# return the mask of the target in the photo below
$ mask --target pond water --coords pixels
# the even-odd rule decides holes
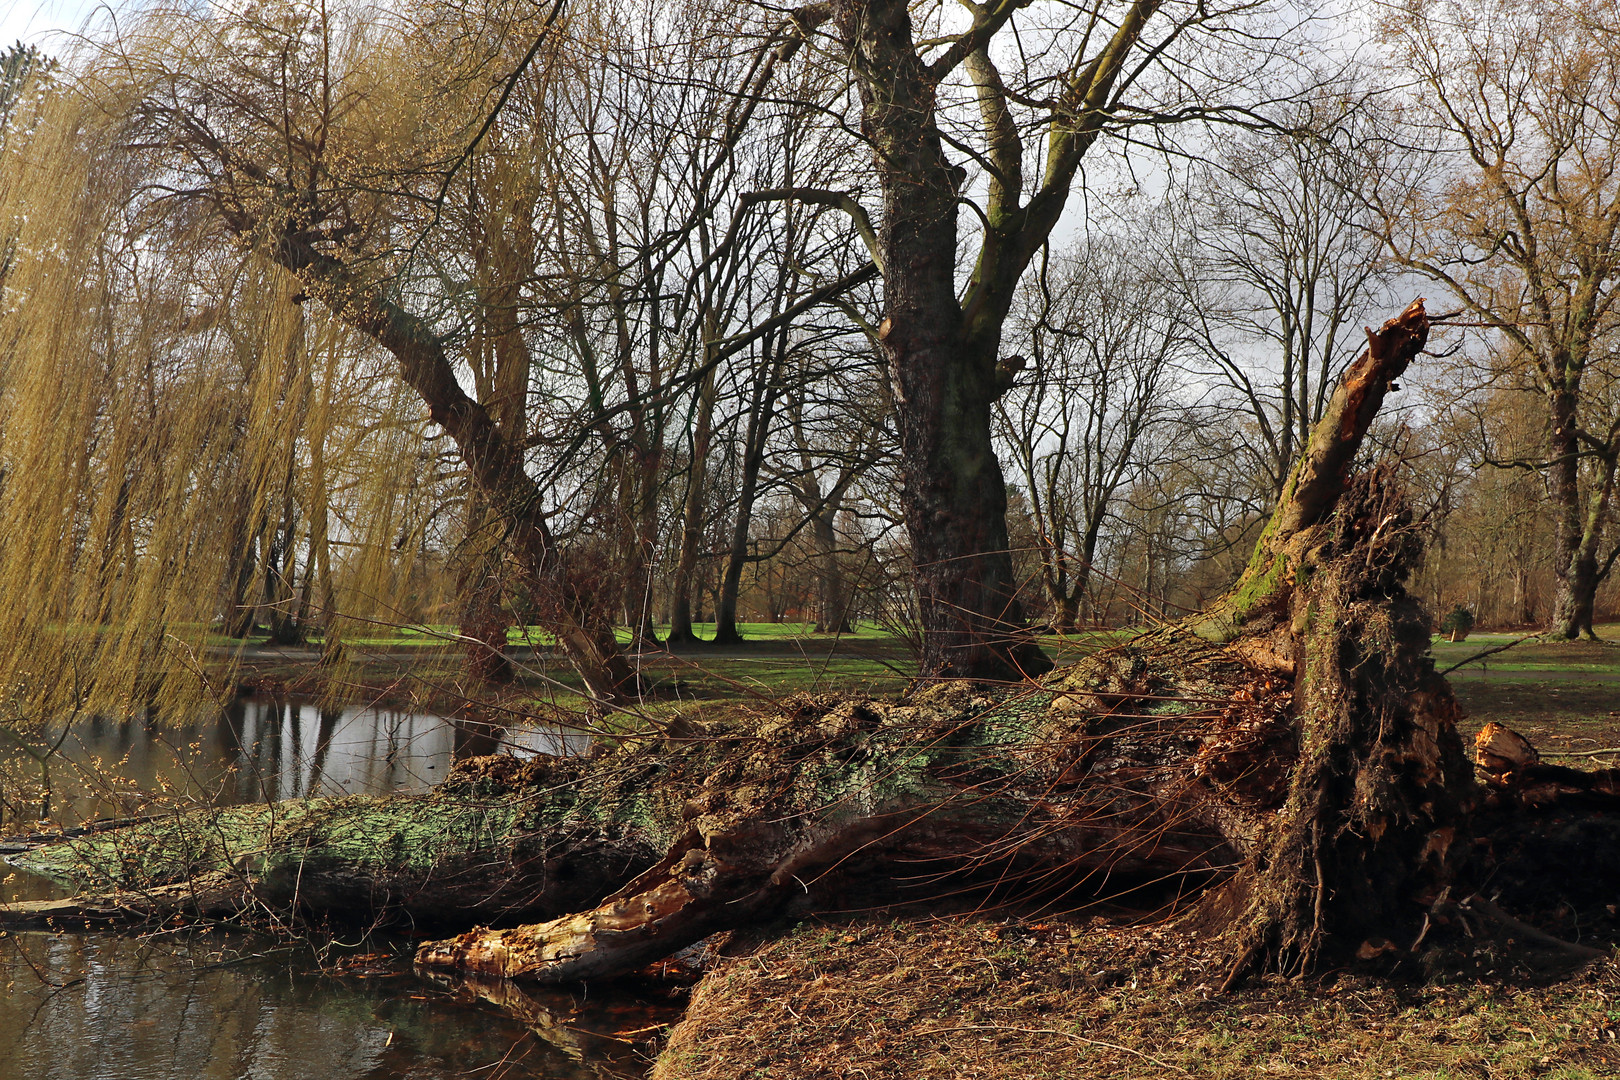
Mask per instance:
[[[143,940],[112,935],[14,934],[0,939],[0,1078],[11,1080],[416,1080],[474,1077],[494,1080],[635,1077],[645,1071],[646,1031],[678,1018],[678,1003],[525,991],[519,1007],[497,1010],[468,988],[440,989],[411,975],[403,963],[373,956],[328,958],[325,972],[309,952],[255,953],[248,938],[161,935]]]
[[[300,1080],[307,1078],[561,1078],[641,1075],[646,1065],[637,1039],[678,1017],[678,1005],[655,992],[650,1003],[622,989],[592,988],[593,998],[525,989],[435,985],[410,973],[411,942],[373,939],[358,959],[338,948],[321,957],[255,938],[203,933],[147,935],[0,933],[0,1079],[99,1078],[122,1080]],[[387,708],[322,709],[314,702],[247,700],[188,724],[89,719],[0,747],[0,837],[49,832],[99,818],[139,815],[172,805],[220,805],[318,795],[424,790],[446,775],[453,759],[497,750],[575,754],[587,748],[589,735],[557,728],[494,728]],[[6,868],[0,900],[43,899],[61,894],[50,882]],[[37,758],[49,746],[48,770]]]
[[[0,835],[43,831],[95,819],[135,815],[180,802],[221,805],[318,795],[371,794],[424,790],[446,776],[452,760],[502,749],[518,753],[575,754],[586,750],[590,735],[557,727],[494,727],[383,707],[323,709],[314,701],[241,699],[210,716],[181,723],[145,717],[117,720],[86,718],[63,730],[46,730],[0,739]]]

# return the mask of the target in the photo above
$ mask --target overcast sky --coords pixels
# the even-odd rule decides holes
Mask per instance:
[[[19,40],[48,47],[48,35],[66,30],[77,30],[98,5],[97,0],[0,0],[0,48],[4,48]]]

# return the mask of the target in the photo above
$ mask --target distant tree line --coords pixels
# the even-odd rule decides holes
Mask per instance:
[[[510,678],[502,648],[512,626],[542,625],[608,707],[640,693],[615,627],[640,646],[743,639],[746,621],[803,620],[832,635],[868,619],[917,631],[923,674],[1017,677],[1046,667],[1032,630],[1131,625],[1199,608],[1235,579],[1364,330],[1424,291],[1441,329],[1376,449],[1399,457],[1436,538],[1421,584],[1431,605],[1575,638],[1613,610],[1620,405],[1614,300],[1620,205],[1620,6],[1408,0],[1389,8],[1358,51],[1324,48],[1282,7],[1169,3],[910,5],[894,0],[805,4],[550,3],[383,13],[282,0],[266,5],[145,9],[48,62],[20,45],[0,56],[0,595],[7,613],[0,682],[20,702],[133,693],[211,633],[339,644],[377,624],[454,624],[477,678]]]

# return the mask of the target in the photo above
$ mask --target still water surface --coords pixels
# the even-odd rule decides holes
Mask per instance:
[[[146,941],[111,935],[23,934],[0,938],[0,1079],[9,1080],[362,1080],[541,1077],[553,1080],[636,1076],[645,1065],[633,1041],[580,1033],[562,1022],[592,1031],[653,1017],[656,1023],[676,1018],[668,1002],[643,1010],[621,1001],[611,1008],[564,993],[531,992],[528,1025],[477,1000],[474,993],[430,987],[395,963],[396,975],[379,969],[363,975],[321,973],[312,954],[280,952],[255,960],[250,940],[163,936]]]
[[[244,699],[207,718],[180,723],[143,717],[120,720],[87,718],[62,731],[31,733],[26,746],[0,745],[0,775],[6,807],[0,833],[35,832],[40,816],[67,827],[89,820],[151,812],[155,803],[191,802],[221,805],[319,795],[382,794],[427,789],[445,776],[453,759],[494,752],[575,754],[588,747],[589,735],[552,726],[498,728],[383,707],[322,709],[314,702]],[[35,757],[58,742],[62,743],[44,772]]]
[[[303,1080],[307,1078],[560,1078],[637,1074],[642,1064],[632,1042],[583,1034],[599,1028],[643,1029],[652,1016],[675,1017],[666,1002],[653,1012],[598,989],[595,1004],[566,994],[524,996],[519,1018],[488,1006],[469,987],[439,988],[410,975],[407,962],[385,957],[330,973],[343,959],[296,952],[246,938],[161,934],[139,939],[119,935],[21,933],[0,937],[0,1080]],[[22,746],[0,747],[0,774],[6,811],[0,835],[36,832],[106,817],[146,813],[165,805],[229,804],[306,796],[424,790],[444,777],[454,758],[506,749],[516,752],[579,753],[589,736],[556,728],[489,729],[426,714],[379,708],[320,709],[314,702],[245,700],[202,720],[181,724],[91,719],[36,737],[31,750],[61,742],[47,773]],[[0,900],[58,896],[50,883],[8,870]],[[582,1019],[580,1009],[611,1009],[611,1018]],[[397,955],[408,955],[410,943],[394,942]]]

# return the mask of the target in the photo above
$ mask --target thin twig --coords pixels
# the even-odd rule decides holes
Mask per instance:
[[[1505,651],[1517,645],[1540,636],[1539,634],[1532,634],[1499,646],[1495,646],[1477,653],[1443,670],[1439,674],[1444,676],[1466,665],[1482,659],[1488,656]]]

